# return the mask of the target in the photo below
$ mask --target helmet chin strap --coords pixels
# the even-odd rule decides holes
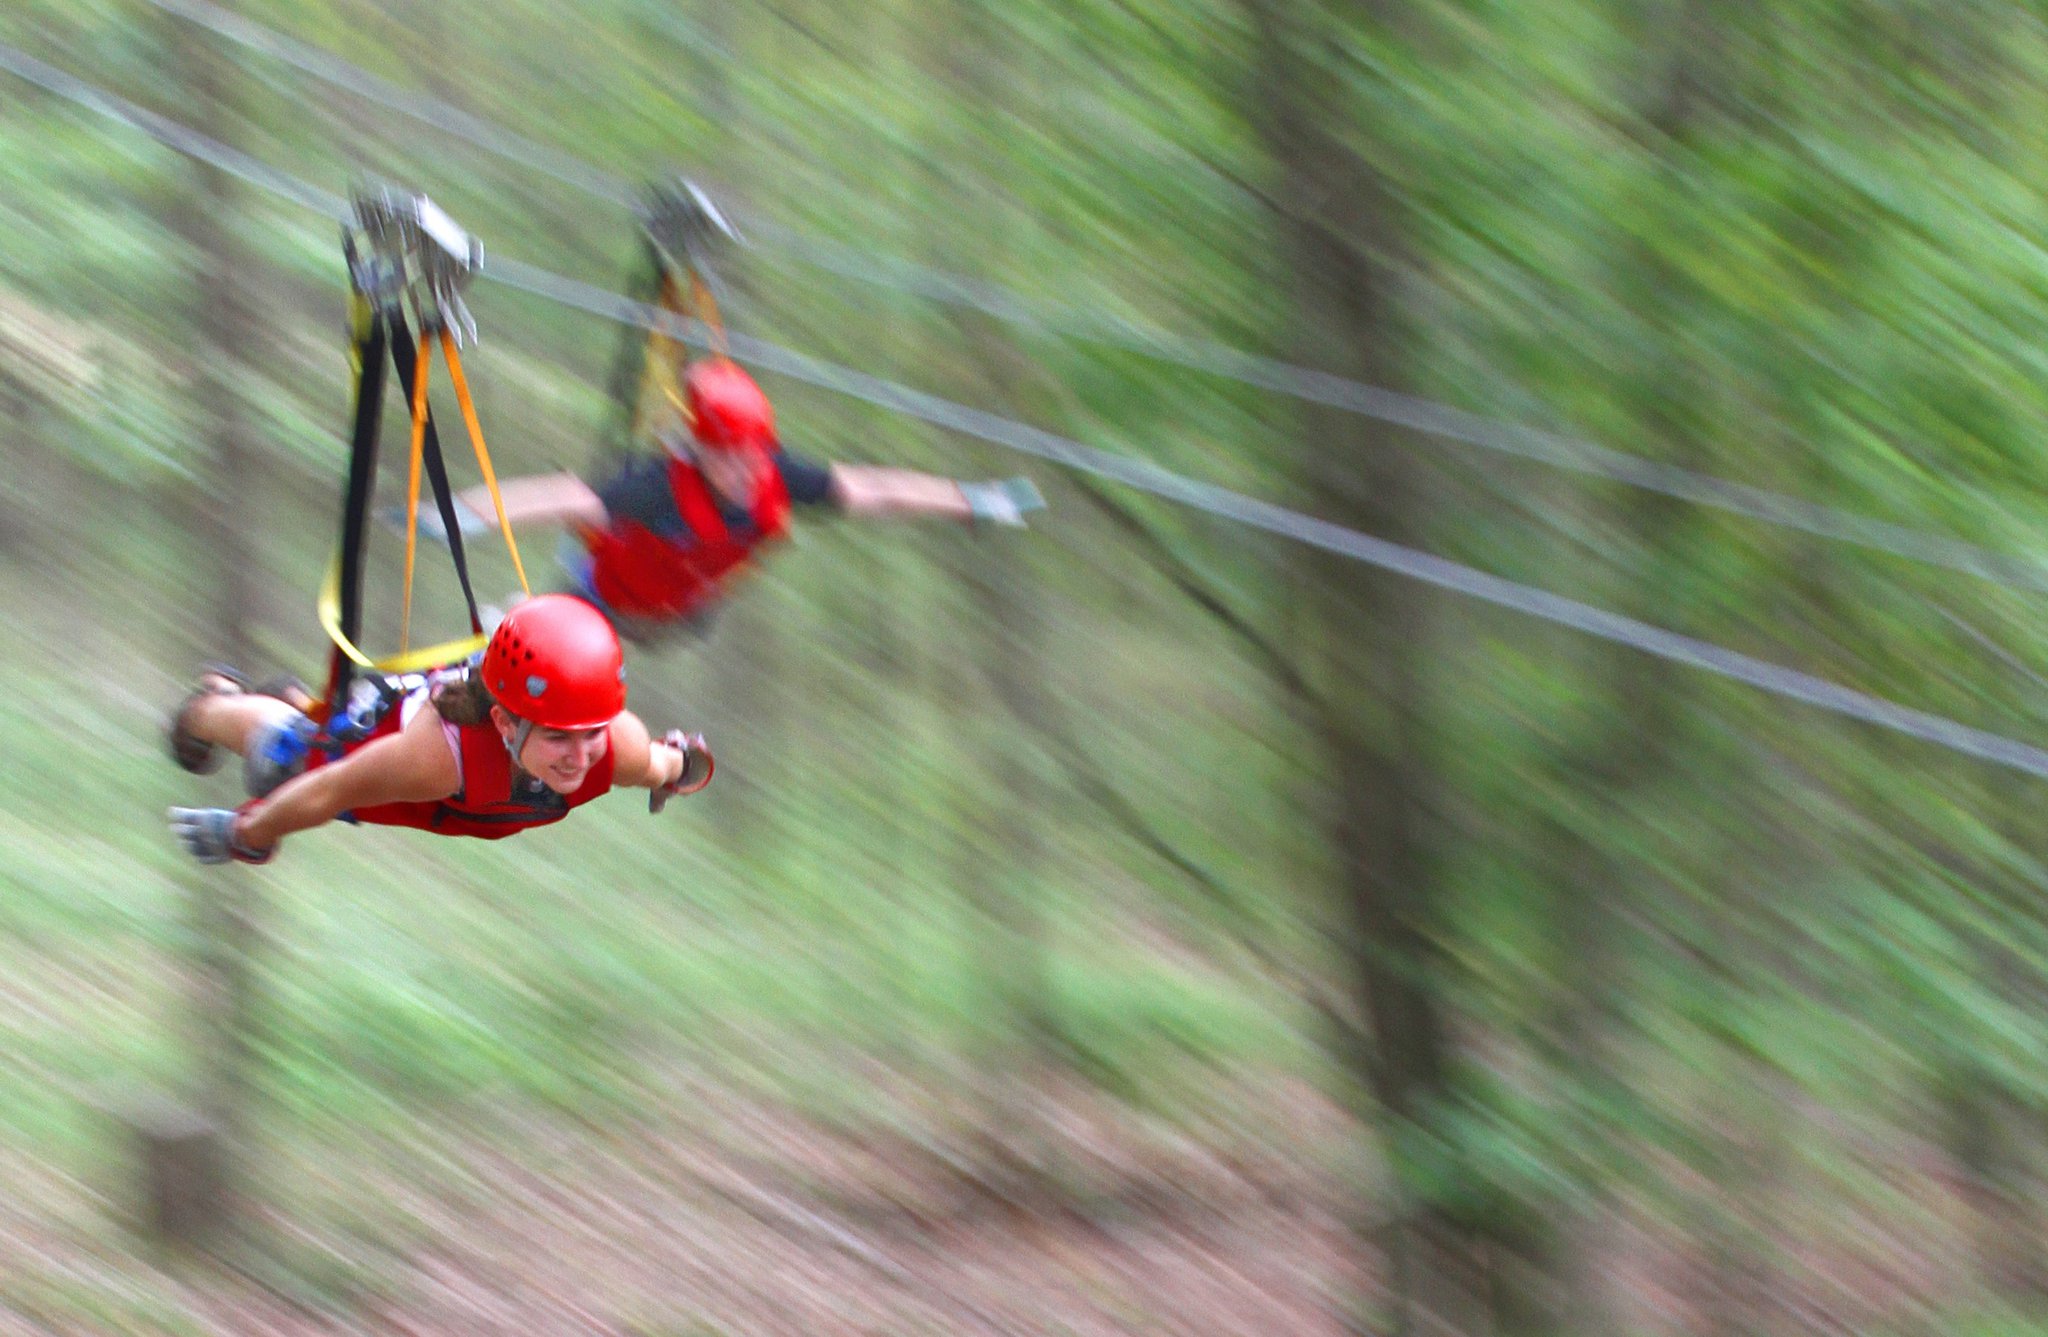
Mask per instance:
[[[512,737],[506,741],[513,769],[518,773],[525,773],[520,757],[534,727],[533,721],[514,715],[517,724]]]

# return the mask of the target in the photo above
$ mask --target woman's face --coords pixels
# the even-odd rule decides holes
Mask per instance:
[[[606,752],[609,724],[585,730],[566,730],[535,726],[530,732],[517,758],[519,767],[557,793],[568,796],[581,787],[591,769]],[[518,723],[499,709],[499,728],[509,747],[516,735]]]
[[[758,450],[725,450],[703,449],[698,454],[698,466],[709,486],[729,504],[744,509],[752,509],[768,466],[768,454]]]

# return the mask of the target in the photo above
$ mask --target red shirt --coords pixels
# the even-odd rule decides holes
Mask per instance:
[[[393,802],[360,808],[343,815],[343,819],[373,824],[412,827],[443,835],[498,839],[562,820],[573,809],[598,797],[611,789],[616,759],[607,733],[607,748],[575,792],[562,796],[531,776],[514,777],[511,757],[503,739],[492,724],[453,726],[461,762],[462,790],[442,800]],[[375,739],[400,731],[405,713],[396,702],[369,736],[344,747],[343,756]],[[309,760],[309,767],[331,759],[317,749]]]
[[[590,556],[589,589],[606,608],[625,617],[659,619],[684,618],[697,614],[717,598],[724,583],[764,545],[787,537],[792,500],[824,502],[829,492],[828,472],[776,451],[750,510],[741,512],[724,509],[693,463],[675,455],[637,465],[599,491],[612,518],[607,528],[583,535]],[[791,470],[796,470],[804,492],[793,497]]]

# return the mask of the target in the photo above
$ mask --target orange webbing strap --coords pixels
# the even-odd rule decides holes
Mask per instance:
[[[503,535],[523,593],[530,595],[531,591],[486,446],[461,363],[458,347],[450,333],[444,329],[437,333],[483,478],[492,498],[500,529]],[[414,493],[416,502],[417,480],[415,476]],[[422,374],[421,385],[423,393],[424,379]]]
[[[409,626],[412,598],[417,536],[416,525],[426,423],[431,344],[424,331],[417,350],[411,412],[411,424],[405,528],[405,546],[403,596],[400,637],[400,653],[404,654],[409,647]]]
[[[699,273],[693,269],[690,274],[692,312],[708,330],[713,350],[720,358],[728,357],[727,337],[714,295]]]

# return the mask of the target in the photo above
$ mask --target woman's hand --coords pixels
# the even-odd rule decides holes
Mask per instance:
[[[675,751],[679,760],[676,774],[670,781],[654,787],[650,796],[649,811],[659,813],[670,797],[695,793],[710,783],[715,767],[715,761],[707,743],[701,734],[688,734],[672,729],[665,734],[663,743]]]
[[[172,833],[200,863],[221,864],[231,860],[253,864],[267,863],[275,853],[275,848],[255,849],[243,844],[238,837],[237,827],[240,814],[234,809],[173,807],[167,811]]]

